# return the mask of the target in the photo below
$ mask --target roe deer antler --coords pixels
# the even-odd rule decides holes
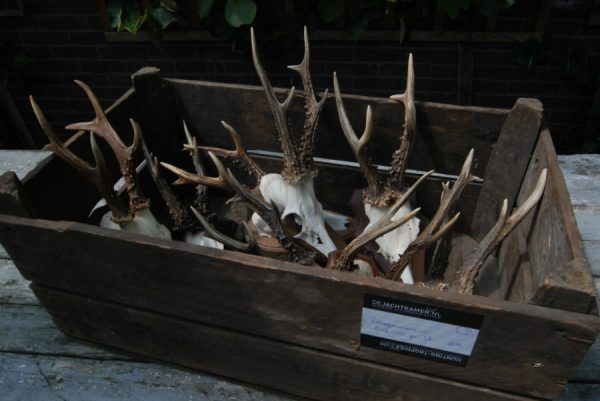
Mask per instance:
[[[80,158],[68,149],[62,141],[58,137],[48,122],[42,111],[32,96],[30,96],[30,102],[35,115],[43,131],[51,142],[46,147],[60,158],[66,162],[73,168],[83,174],[86,178],[100,193],[105,200],[115,219],[121,221],[127,220],[130,216],[129,210],[126,204],[119,198],[108,177],[103,157],[92,133],[90,137],[91,146],[96,165],[93,167],[86,161]]]
[[[415,254],[421,250],[425,249],[442,237],[456,222],[461,214],[458,211],[451,219],[447,220],[448,215],[456,203],[465,187],[470,183],[478,178],[471,174],[471,168],[474,152],[472,148],[464,162],[459,176],[452,188],[448,190],[449,184],[445,184],[441,194],[440,204],[436,212],[426,227],[408,247],[396,262],[392,266],[391,270],[386,277],[392,280],[398,280],[404,270],[410,263]]]
[[[507,216],[507,199],[504,199],[497,223],[492,228],[467,258],[457,273],[457,283],[456,288],[460,293],[471,294],[473,291],[476,279],[486,259],[500,244],[518,225],[528,214],[532,210],[542,197],[545,187],[547,176],[547,169],[543,169],[531,194],[510,216]]]
[[[297,139],[292,133],[288,120],[288,113],[295,91],[293,86],[284,101],[279,102],[259,59],[254,31],[251,29],[252,56],[255,68],[264,90],[268,104],[272,112],[284,155],[284,166],[280,174],[268,174],[262,177],[259,184],[260,191],[265,200],[274,204],[281,211],[281,218],[286,221],[293,220],[300,228],[294,237],[308,244],[325,255],[337,249],[326,228],[323,209],[314,192],[314,182],[315,170],[313,160],[313,150],[316,131],[320,114],[327,96],[327,89],[321,99],[317,101],[310,76],[309,69],[310,54],[307,30],[305,26],[303,35],[304,41],[304,56],[302,62],[298,65],[287,67],[299,74],[303,83],[305,116],[302,133]],[[268,231],[260,234],[269,235]],[[256,227],[263,227],[261,223]]]
[[[147,235],[159,238],[170,239],[171,235],[168,229],[159,223],[149,210],[150,202],[142,193],[137,183],[134,161],[135,152],[143,141],[140,126],[131,118],[130,122],[133,130],[133,143],[129,147],[124,144],[109,122],[92,90],[84,82],[74,81],[83,88],[91,102],[97,116],[92,122],[71,124],[65,129],[74,130],[91,130],[91,146],[96,164],[95,168],[76,156],[60,141],[49,125],[41,110],[32,97],[30,98],[33,109],[39,122],[50,141],[49,148],[58,156],[80,172],[97,188],[109,207],[111,213],[103,215],[100,225],[104,227]],[[95,135],[104,138],[113,151],[124,179],[129,199],[129,206],[124,204],[114,190],[106,169],[104,159],[95,139]]]
[[[381,218],[372,224],[346,246],[343,250],[339,251],[335,257],[329,259],[328,268],[339,270],[351,270],[351,263],[355,255],[363,246],[387,233],[396,229],[404,224],[414,217],[419,213],[420,208],[415,209],[402,216],[396,216],[397,211],[404,205],[423,181],[434,172],[430,171],[421,176],[389,209]]]
[[[131,213],[126,219],[131,220],[138,210],[145,209],[150,206],[150,202],[142,193],[136,179],[134,160],[135,154],[140,145],[142,139],[140,126],[132,120],[133,132],[133,143],[129,146],[125,145],[108,120],[97,98],[89,86],[75,79],[75,83],[83,89],[91,103],[96,116],[92,121],[71,124],[65,127],[68,130],[77,130],[90,131],[102,138],[106,141],[112,150],[116,158],[119,165],[120,172],[124,179],[129,199],[129,209]]]
[[[358,138],[349,120],[343,102],[336,73],[334,73],[334,90],[339,120],[343,132],[358,162],[362,173],[367,183],[367,187],[363,192],[363,199],[365,212],[370,222],[366,229],[388,214],[392,204],[404,196],[404,187],[403,178],[410,150],[416,134],[416,114],[414,102],[414,70],[412,53],[408,59],[406,90],[404,94],[392,96],[391,99],[402,101],[405,107],[405,119],[399,147],[393,154],[389,174],[385,176],[379,173],[368,157],[366,151],[367,144],[373,135],[373,117],[371,107],[367,106],[365,126],[362,136]],[[415,217],[406,224],[388,232],[375,241],[379,246],[379,251],[388,261],[393,262],[404,252],[409,243],[415,239],[418,232],[419,220]],[[396,219],[411,212],[411,207],[407,204],[396,211]],[[413,283],[413,278],[409,269],[402,278],[404,282]]]

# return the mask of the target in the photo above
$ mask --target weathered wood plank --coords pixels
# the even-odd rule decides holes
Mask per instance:
[[[130,356],[122,353],[118,354],[98,347],[94,347],[67,337],[59,331],[45,309],[38,305],[10,305],[2,304],[0,308],[0,320],[2,324],[0,328],[0,354],[24,354],[97,359],[101,360],[131,360]]]
[[[513,391],[538,396],[552,397],[558,393],[595,338],[600,322],[592,317],[528,305],[492,301],[481,297],[466,298],[462,296],[398,283],[302,266],[282,261],[275,267],[271,259],[160,240],[74,223],[48,222],[1,216],[0,239],[11,252],[25,276],[39,283],[183,318],[362,359],[376,361],[392,366],[410,366],[412,370],[486,386],[500,385]],[[390,297],[437,307],[441,306],[485,316],[477,346],[466,369],[363,347],[357,349],[363,297],[366,293]],[[32,236],[38,238],[39,246],[32,248],[23,240]],[[38,268],[41,258],[47,262],[42,270]],[[544,369],[534,368],[537,362],[544,363]],[[506,353],[504,347],[511,347],[512,353]],[[94,244],[84,248],[81,244]]]
[[[22,277],[12,261],[5,259],[0,259],[0,305],[5,304],[14,304],[39,305],[39,302],[29,287],[30,282]]]
[[[181,116],[186,120],[193,134],[198,137],[200,143],[220,147],[231,147],[231,140],[219,121],[224,120],[237,129],[242,137],[247,148],[274,151],[281,151],[270,110],[261,87],[195,81],[169,80],[175,91]],[[502,124],[507,114],[507,110],[454,106],[423,102],[417,102],[417,116],[418,132],[408,165],[411,168],[427,171],[433,169],[439,172],[457,174],[470,148],[475,148],[474,171],[481,176],[485,170],[486,161],[497,138]],[[369,154],[380,164],[389,164],[393,149],[397,148],[404,121],[404,111],[401,103],[381,98],[345,95],[344,101],[351,123],[358,129],[364,126],[365,111],[368,104],[373,107],[374,137],[369,144]],[[333,159],[355,161],[354,156],[341,131],[333,95],[330,95],[325,103],[316,137],[315,156]],[[301,96],[297,94],[289,109],[294,130],[301,129],[304,111]],[[276,93],[283,97],[287,91],[277,89]]]
[[[353,401],[395,399],[439,400],[439,394],[444,394],[444,400],[533,400],[528,397],[517,396],[447,380],[328,353],[319,352],[285,342],[273,341],[215,327],[172,318],[165,316],[72,295],[36,286],[35,291],[49,310],[60,328],[72,336],[102,343],[108,343],[131,352],[141,353],[189,367],[200,369],[257,384],[265,385],[296,395],[318,399]]]
[[[159,160],[180,165],[179,160],[188,159],[187,155],[180,152],[185,139],[182,121],[178,114],[174,92],[169,82],[162,79],[159,69],[154,67],[144,67],[132,75],[132,80],[135,91],[134,95],[138,110],[139,122],[144,129],[144,138],[148,147]]]
[[[523,177],[526,170],[538,136],[542,119],[543,107],[540,101],[536,99],[520,98],[516,102],[505,121],[500,132],[498,139],[489,157],[485,171],[484,181],[475,211],[471,228],[471,234],[478,242],[485,236],[497,221],[497,215],[504,199],[508,200],[509,211],[514,206],[521,184],[519,177]]]
[[[45,357],[34,357],[26,355],[0,355],[0,392],[3,401],[63,401],[67,400],[122,401],[212,401],[239,400],[292,401],[301,399],[293,397],[264,392],[259,389],[224,381],[219,377],[203,375],[171,367],[160,366],[155,364]]]
[[[546,165],[549,173],[545,193],[540,205],[537,217],[528,237],[528,248],[531,262],[535,270],[534,279],[539,286],[537,292],[531,300],[538,304],[585,312],[585,304],[589,302],[588,312],[596,309],[595,287],[588,264],[583,253],[583,245],[562,173],[558,165],[556,155],[549,132],[545,130],[540,137],[538,148],[541,152],[533,155],[543,161],[540,165]],[[530,190],[525,183],[521,196],[525,197]]]

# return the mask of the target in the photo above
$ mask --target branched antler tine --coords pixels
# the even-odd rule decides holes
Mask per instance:
[[[361,247],[387,233],[394,230],[407,222],[414,217],[420,212],[420,208],[415,209],[397,220],[392,220],[395,214],[412,195],[423,181],[435,171],[431,170],[420,177],[408,190],[404,192],[403,196],[394,203],[389,209],[385,215],[381,217],[378,221],[367,230],[362,233],[357,237],[341,251],[340,255],[334,267],[339,270],[347,269],[350,262],[355,254]]]
[[[205,176],[205,169],[199,155],[199,151],[196,138],[192,136],[186,123],[183,119],[184,132],[186,136],[187,142],[183,148],[189,150],[195,170],[198,176]],[[196,197],[195,204],[200,209],[202,214],[209,214],[209,209],[207,199],[207,186],[202,184],[196,184]]]
[[[142,141],[141,146],[146,163],[157,188],[169,210],[169,213],[174,224],[173,230],[178,231],[183,230],[186,225],[186,220],[189,220],[188,214],[165,180],[158,167],[158,159],[154,157],[147,147],[145,141]]]
[[[474,155],[474,149],[471,149],[466,158],[461,169],[459,176],[449,192],[447,190],[442,192],[442,196],[440,201],[440,205],[433,217],[430,224],[433,223],[431,226],[430,233],[438,229],[438,227],[442,224],[460,196],[465,187],[471,182],[477,179],[477,177],[471,174],[471,168]]]
[[[390,208],[388,212],[386,213],[385,217],[389,216],[390,220],[400,208],[413,194],[416,190],[421,184],[423,182],[430,176],[434,173],[434,170],[430,170],[422,175],[417,181],[403,193],[402,197],[395,202]]]
[[[199,212],[193,207],[190,207],[193,213],[200,222],[206,231],[216,240],[238,251],[243,252],[248,252],[252,251],[252,244],[248,243],[248,244],[238,241],[220,232]]]
[[[390,175],[388,179],[388,186],[401,186],[408,159],[414,140],[416,133],[416,110],[414,98],[414,73],[413,58],[412,53],[409,55],[406,84],[406,88],[403,94],[390,96],[390,99],[403,102],[405,110],[405,115],[404,130],[399,149],[394,154],[392,159]]]
[[[252,56],[255,69],[263,87],[275,120],[275,124],[282,144],[287,164],[291,166],[298,164],[297,156],[295,150],[294,142],[290,133],[287,121],[287,110],[293,97],[294,87],[292,87],[286,99],[283,103],[278,102],[272,87],[259,59],[258,54],[255,36],[253,27],[251,29],[251,40]]]
[[[305,120],[300,145],[300,153],[299,155],[302,167],[308,170],[312,169],[313,161],[313,155],[315,135],[321,111],[327,96],[327,89],[319,101],[316,100],[309,69],[310,59],[310,52],[307,29],[305,25],[303,34],[304,38],[304,57],[300,64],[292,66],[288,66],[288,68],[298,72],[302,80],[304,90],[305,112]]]
[[[222,124],[229,134],[235,146],[235,150],[229,150],[221,148],[206,146],[200,146],[197,148],[205,152],[211,152],[219,156],[231,159],[235,159],[242,163],[246,170],[258,181],[266,174],[248,153],[247,153],[240,136],[236,129],[225,122],[221,121]],[[184,149],[189,150],[193,147],[188,144],[185,144]]]
[[[394,281],[398,280],[407,266],[411,263],[412,259],[416,253],[423,249],[425,249],[442,237],[458,220],[460,216],[460,212],[457,212],[450,220],[435,232],[430,229],[432,222],[429,223],[425,230],[422,231],[393,265],[386,277],[387,278]]]
[[[71,124],[65,127],[68,130],[84,130],[91,131],[100,136],[106,141],[116,154],[126,151],[126,147],[109,122],[97,98],[94,93],[88,85],[81,81],[75,79],[75,83],[83,89],[91,103],[96,115],[95,119],[89,122],[83,122]]]
[[[195,169],[198,175],[205,175],[204,167],[200,159],[198,149],[196,138],[192,136],[186,123],[184,119],[183,124],[184,130],[186,137],[188,143],[184,145],[184,149],[189,150],[192,160]]]
[[[471,294],[474,288],[475,281],[486,259],[517,226],[537,204],[543,195],[547,178],[547,169],[543,169],[531,194],[511,215],[507,217],[507,199],[504,199],[497,223],[494,226],[482,240],[478,247],[470,254],[458,273],[458,292]]]
[[[311,80],[309,68],[310,58],[310,50],[308,38],[307,27],[305,26],[303,30],[304,49],[304,53],[303,58],[300,64],[296,65],[292,65],[288,66],[288,68],[297,72],[298,72],[302,79],[305,93],[305,97],[307,98],[307,104],[310,100],[311,103],[317,103],[317,102]]]
[[[471,167],[474,155],[474,151],[472,148],[464,162],[459,176],[449,192],[443,191],[439,206],[431,220],[426,227],[409,246],[396,262],[393,265],[387,277],[393,280],[397,280],[405,269],[410,263],[415,254],[422,249],[426,248],[443,236],[455,223],[460,215],[458,212],[449,222],[445,223],[445,219],[466,186],[471,182],[477,178],[471,174]]]
[[[175,174],[179,177],[174,183],[175,185],[188,184],[200,184],[213,187],[216,187],[229,190],[231,187],[227,179],[221,176],[217,177],[212,177],[200,176],[196,174],[190,173],[180,168],[165,162],[160,162],[161,165]]]
[[[87,176],[93,175],[97,170],[88,163],[71,152],[58,137],[48,122],[39,106],[32,96],[29,96],[30,102],[35,115],[39,123],[50,142],[48,148],[54,152],[58,156],[74,168]]]
[[[230,135],[235,145],[235,150],[238,156],[248,167],[252,172],[254,172],[257,179],[265,175],[264,171],[258,165],[254,160],[246,151],[244,147],[240,136],[236,129],[224,121],[221,121],[222,124],[227,131]]]
[[[114,216],[116,221],[127,220],[130,214],[125,205],[114,190],[108,175],[105,165],[104,158],[95,140],[94,136],[90,132],[90,141],[93,155],[96,163],[94,168],[86,161],[80,158],[70,151],[58,137],[48,122],[40,108],[31,95],[30,100],[35,115],[39,123],[50,142],[48,146],[50,150],[76,170],[85,176],[94,186],[99,191],[101,196],[106,200],[107,204]]]
[[[379,184],[377,177],[377,171],[370,161],[366,154],[366,146],[373,134],[372,111],[370,106],[367,107],[365,125],[364,131],[360,138],[357,137],[347,115],[343,102],[336,73],[334,71],[334,91],[339,120],[343,132],[354,153],[355,157],[359,163],[362,173],[366,180],[370,193],[377,193]]]

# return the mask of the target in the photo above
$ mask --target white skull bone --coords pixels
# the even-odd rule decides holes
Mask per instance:
[[[374,241],[379,245],[379,252],[389,261],[393,263],[398,260],[408,247],[416,238],[419,232],[419,219],[414,217],[408,222],[378,238]],[[370,219],[365,231],[378,221],[387,213],[390,207],[380,207],[369,204],[365,204],[365,214]],[[406,203],[398,210],[392,218],[392,221],[396,221],[413,210]],[[409,265],[403,272],[401,276],[402,281],[407,284],[414,284],[414,280]]]
[[[309,177],[297,183],[287,183],[280,174],[271,173],[262,177],[259,184],[260,191],[267,202],[272,202],[280,210],[282,221],[293,219],[295,223],[300,228],[298,233],[294,237],[304,241],[326,255],[335,250],[336,247],[326,230],[324,220],[324,211],[322,206],[315,196],[313,177]],[[259,235],[267,235],[271,234],[267,224],[255,213],[252,218],[253,222],[257,228]]]

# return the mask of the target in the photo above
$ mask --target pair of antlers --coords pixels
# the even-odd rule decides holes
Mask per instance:
[[[93,166],[70,151],[54,132],[34,98],[30,95],[30,102],[37,119],[47,137],[50,141],[48,148],[66,162],[85,176],[97,189],[105,200],[112,213],[112,220],[118,223],[126,223],[132,220],[137,211],[149,207],[150,202],[143,194],[137,182],[134,161],[135,155],[143,140],[140,126],[131,118],[130,122],[133,130],[133,143],[129,146],[125,145],[108,120],[97,98],[91,89],[85,83],[76,80],[75,83],[83,89],[89,99],[95,113],[95,117],[93,121],[76,123],[68,125],[65,129],[78,131],[82,130],[91,132],[90,139],[95,165]],[[129,199],[128,206],[120,199],[114,189],[107,170],[105,160],[95,138],[96,135],[104,139],[112,150],[117,160],[120,172],[124,179]]]

